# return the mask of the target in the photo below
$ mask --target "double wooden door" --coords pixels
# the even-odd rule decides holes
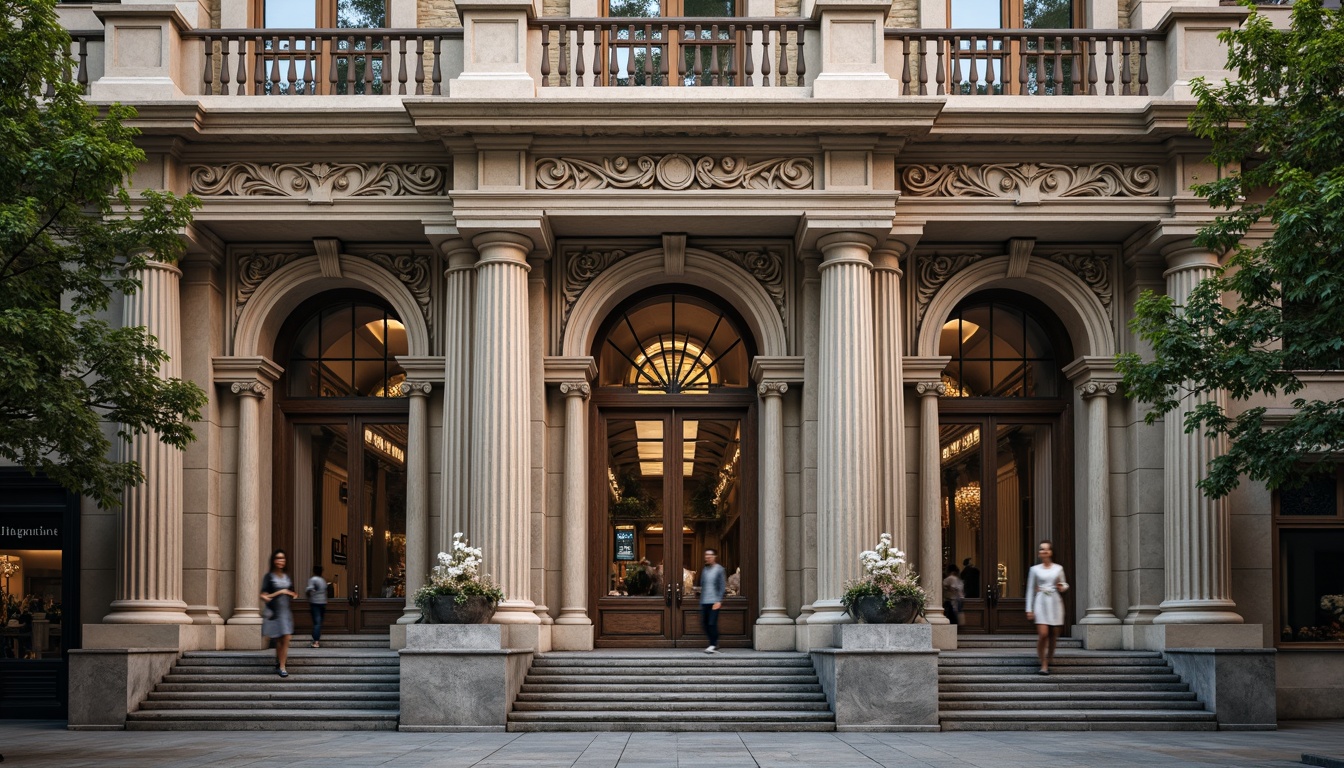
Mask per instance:
[[[599,408],[595,416],[591,541],[593,610],[598,647],[697,647],[707,643],[700,621],[701,572],[706,549],[714,549],[728,576],[728,591],[719,616],[720,646],[750,648],[755,614],[755,493],[753,423],[749,409],[668,408],[659,410]]]

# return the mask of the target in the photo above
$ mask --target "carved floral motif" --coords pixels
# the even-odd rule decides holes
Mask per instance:
[[[238,320],[245,305],[263,281],[273,273],[293,260],[301,258],[302,254],[288,253],[245,253],[238,256],[238,279],[235,296],[234,323]]]
[[[916,326],[921,324],[928,306],[933,297],[952,276],[966,267],[985,258],[983,255],[973,254],[943,255],[934,254],[917,258],[916,291]]]
[[[1046,199],[1082,197],[1149,197],[1158,195],[1159,170],[1157,165],[1122,166],[1116,163],[1102,163],[1087,165],[1069,165],[1048,163],[971,164],[920,165],[909,166],[899,169],[903,192],[906,197],[975,197],[1012,198],[1021,203],[1031,203]]]
[[[633,158],[622,156],[595,161],[573,158],[547,158],[536,161],[536,182],[543,189],[665,189],[669,190],[702,189],[810,189],[813,185],[813,161],[809,158],[774,158],[753,162],[741,157],[691,157],[681,153],[660,156],[644,155]]]
[[[366,257],[398,278],[407,288],[420,308],[428,329],[433,329],[431,298],[431,276],[428,257],[423,254],[397,254],[393,255],[377,253]]]
[[[265,164],[238,162],[220,165],[200,165],[191,167],[191,192],[206,196],[261,197],[306,197],[315,202],[328,202],[337,198],[364,197],[438,196],[445,193],[447,168],[427,164],[291,163]]]
[[[1091,289],[1103,306],[1109,316],[1112,311],[1112,288],[1110,278],[1110,258],[1107,254],[1085,253],[1059,253],[1046,255],[1044,257],[1067,268],[1076,275]]]
[[[784,259],[783,254],[773,250],[741,251],[726,249],[716,253],[745,270],[753,276],[769,294],[782,320],[787,322],[786,309],[786,293]]]
[[[579,297],[591,282],[602,272],[630,254],[626,250],[592,251],[586,250],[569,254],[564,265],[563,288],[564,305],[561,325],[562,331],[567,322],[573,307]]]

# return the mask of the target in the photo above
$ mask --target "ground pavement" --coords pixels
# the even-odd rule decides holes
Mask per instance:
[[[286,766],[290,768],[362,768],[368,766],[407,768],[529,767],[578,766],[585,768],[750,768],[773,766],[816,766],[824,768],[887,766],[983,766],[987,768],[1068,768],[1076,766],[1256,766],[1271,768],[1300,765],[1303,752],[1344,759],[1344,721],[1289,723],[1274,732],[1166,733],[1162,732],[846,733],[538,733],[256,732],[69,732],[61,722],[0,721],[0,754],[4,754],[4,767],[65,768],[187,768],[197,766]]]

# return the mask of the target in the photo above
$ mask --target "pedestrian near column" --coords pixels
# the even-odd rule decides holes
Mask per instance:
[[[701,622],[710,642],[704,653],[713,654],[718,652],[719,633],[718,628],[718,617],[726,591],[726,573],[724,568],[717,563],[717,552],[713,548],[704,550],[704,564],[701,573],[701,588],[700,592]]]
[[[324,567],[316,564],[313,568],[313,574],[308,583],[306,590],[312,621],[312,648],[320,648],[321,630],[327,604],[328,585],[322,576]]]
[[[263,635],[275,641],[276,657],[276,670],[281,678],[288,677],[286,665],[291,636],[294,630],[290,601],[298,596],[293,590],[293,581],[286,572],[287,556],[284,550],[276,549],[270,559],[271,569],[264,577],[260,595],[264,602],[262,630]]]
[[[1040,563],[1032,566],[1029,572],[1026,593],[1026,618],[1036,624],[1038,637],[1037,651],[1041,666],[1038,674],[1048,675],[1061,627],[1064,623],[1064,608],[1062,596],[1069,588],[1063,568],[1053,561],[1053,545],[1049,540],[1043,540],[1038,547],[1038,556]]]
[[[965,593],[964,583],[954,562],[947,565],[945,577],[943,581],[944,611],[951,624],[955,625],[959,623],[959,618],[963,605]]]

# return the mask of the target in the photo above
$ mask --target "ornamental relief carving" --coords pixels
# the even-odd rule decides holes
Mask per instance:
[[[751,162],[742,157],[722,157],[702,156],[695,158],[682,154],[663,155],[619,156],[598,161],[573,158],[543,158],[536,162],[536,182],[540,188],[550,190],[653,189],[677,191],[691,189],[743,189],[760,190],[775,189],[804,190],[813,188],[814,166],[812,158],[773,158]]]
[[[1031,258],[1044,259],[1061,265],[1077,276],[1093,293],[1102,305],[1108,318],[1113,318],[1113,291],[1111,279],[1112,254],[1108,252],[1071,249],[1053,253],[1036,250]],[[921,326],[928,307],[933,298],[948,280],[967,267],[993,255],[967,253],[955,254],[935,254],[916,256],[916,325]]]
[[[769,295],[787,331],[785,267],[784,263],[785,255],[779,249],[767,249],[744,251],[726,249],[713,251],[751,274]]]
[[[1069,165],[1050,163],[1009,163],[1005,164],[936,164],[905,166],[899,169],[902,190],[905,197],[973,197],[1015,199],[1019,203],[1033,203],[1049,199],[1085,197],[1152,197],[1158,195],[1159,165],[1124,166],[1116,163],[1102,163],[1086,165]]]
[[[190,168],[190,191],[201,196],[306,198],[313,202],[329,202],[335,199],[365,197],[439,196],[446,194],[448,171],[446,167],[425,164],[297,163],[266,164],[238,162],[219,165],[197,165]]]
[[[432,333],[433,322],[430,256],[423,253],[372,253],[365,255],[350,255],[349,258],[365,259],[378,265],[399,280],[410,292],[421,312],[427,327]],[[233,326],[236,327],[244,308],[259,287],[274,273],[291,262],[306,258],[317,258],[314,253],[281,253],[248,251],[237,254],[237,277],[234,290]]]

